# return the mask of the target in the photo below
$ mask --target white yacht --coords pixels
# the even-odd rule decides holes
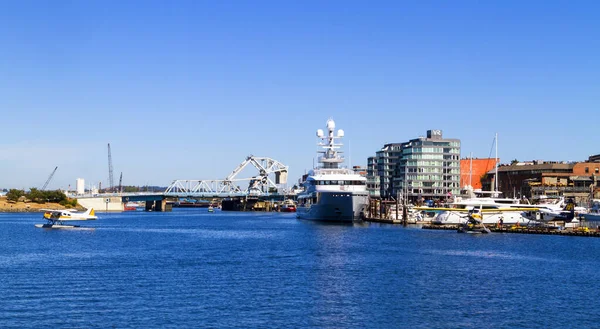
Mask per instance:
[[[444,211],[439,213],[432,222],[439,224],[463,224],[467,222],[469,212],[476,212],[483,211],[482,220],[483,224],[494,224],[499,223],[501,218],[503,224],[528,224],[536,220],[525,215],[528,209],[536,210],[537,208],[533,205],[525,204],[521,204],[518,199],[504,198],[500,197],[501,192],[497,191],[475,191],[467,188],[465,198],[459,198],[454,202],[449,205],[453,210]]]
[[[368,205],[368,193],[366,189],[366,178],[355,173],[352,170],[340,167],[344,160],[339,151],[342,144],[335,141],[345,136],[343,130],[338,130],[337,135],[334,134],[335,122],[330,118],[326,124],[327,131],[325,134],[322,129],[317,130],[317,136],[321,141],[318,145],[323,148],[318,159],[320,166],[309,171],[308,175],[303,184],[304,190],[298,195],[297,218],[320,221],[347,222],[352,222],[363,218]]]

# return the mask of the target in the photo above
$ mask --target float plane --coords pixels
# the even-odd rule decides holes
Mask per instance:
[[[76,228],[80,225],[66,225],[62,222],[69,221],[75,221],[96,220],[95,212],[93,208],[91,208],[84,212],[77,212],[72,209],[66,210],[62,210],[42,209],[44,212],[43,218],[49,221],[45,224],[36,224],[35,226],[39,228]]]

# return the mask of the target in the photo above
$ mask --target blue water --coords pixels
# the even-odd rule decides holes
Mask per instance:
[[[145,213],[99,214],[100,220],[80,223],[90,230],[46,230],[33,227],[40,221],[41,214],[0,214],[0,327],[167,328],[172,327],[283,328],[315,327],[320,328],[531,328],[600,327],[597,305],[600,288],[600,239],[592,238],[505,234],[478,236],[377,224],[349,225],[326,225],[296,220],[294,214],[217,212],[209,213],[204,209],[176,209],[170,213]]]

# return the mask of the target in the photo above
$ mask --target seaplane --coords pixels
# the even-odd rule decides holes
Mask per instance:
[[[442,212],[431,222],[438,224],[453,224],[458,226],[458,233],[482,233],[484,234],[492,232],[486,225],[494,225],[501,228],[505,225],[537,225],[544,224],[544,222],[527,219],[522,214],[526,211],[538,211],[540,208],[528,207],[522,205],[519,207],[502,207],[499,205],[490,206],[490,204],[481,204],[477,205],[471,205],[466,207],[450,208],[414,207],[419,210]],[[453,221],[447,221],[449,217]],[[443,220],[439,220],[440,216]]]
[[[63,228],[78,228],[80,225],[68,225],[63,222],[70,221],[77,221],[96,220],[95,212],[93,208],[91,208],[84,212],[78,212],[74,209],[60,210],[46,209],[42,209],[44,212],[43,218],[49,221],[45,224],[36,224],[35,227],[40,228],[56,229]]]

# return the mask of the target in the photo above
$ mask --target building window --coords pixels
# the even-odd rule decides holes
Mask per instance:
[[[599,169],[597,166],[595,169],[595,174],[598,174],[599,173]]]
[[[585,172],[586,174],[589,173],[589,167],[585,167]]]

